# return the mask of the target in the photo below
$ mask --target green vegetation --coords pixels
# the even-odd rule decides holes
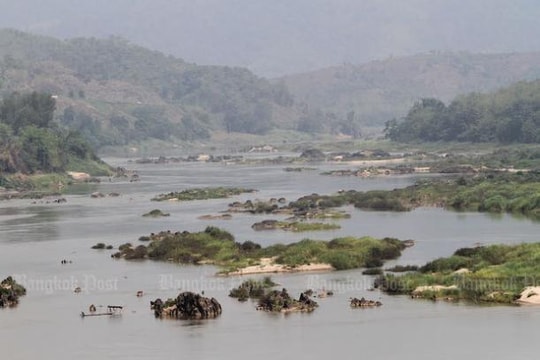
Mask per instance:
[[[165,201],[170,200],[187,201],[200,200],[224,198],[245,193],[251,193],[257,191],[252,189],[239,188],[217,187],[209,187],[205,188],[198,188],[188,189],[178,192],[172,192],[165,194],[159,194],[151,200],[156,201]]]
[[[470,300],[476,302],[488,302],[511,303],[517,298],[524,287],[537,285],[540,274],[540,243],[530,243],[532,244],[508,245],[494,245],[459,249],[450,257],[436,259],[419,268],[418,272],[408,273],[400,276],[386,275],[378,282],[384,291],[394,294],[409,294],[416,297],[429,298],[446,298]],[[427,286],[421,292],[418,286]]]
[[[12,93],[0,100],[0,186],[9,189],[28,191],[45,190],[58,191],[71,181],[64,172],[69,171],[80,171],[87,172],[93,175],[107,175],[111,173],[111,169],[95,155],[88,144],[77,132],[60,129],[53,121],[53,114],[55,107],[55,101],[50,94],[34,92],[28,94]]]
[[[255,230],[269,230],[280,229],[288,231],[296,232],[315,231],[322,231],[333,230],[341,228],[341,226],[337,224],[328,223],[312,222],[300,222],[294,221],[294,222],[271,220],[264,220],[264,221],[253,224],[252,227]]]
[[[385,271],[392,272],[401,272],[418,271],[419,267],[416,265],[397,265],[390,268],[385,269]]]
[[[275,262],[291,266],[296,266],[314,263],[326,263],[331,265],[338,270],[343,270],[356,268],[369,267],[369,268],[382,266],[384,260],[396,259],[406,247],[403,241],[391,238],[377,239],[370,237],[345,237],[343,238],[337,238],[330,241],[321,241],[306,239],[299,242],[287,245],[278,244],[269,246],[263,250],[264,257],[277,257]]]
[[[28,94],[11,93],[0,102],[0,172],[10,174],[18,172],[26,174],[63,172],[70,169],[71,164],[89,164],[96,163],[100,164],[99,168],[103,171],[107,168],[96,156],[85,141],[76,133],[59,129],[52,123],[55,101],[50,94],[33,92]]]
[[[267,289],[271,288],[278,285],[272,281],[271,277],[267,276],[260,280],[249,279],[241,283],[238,287],[231,289],[229,296],[235,298],[236,298],[240,301],[245,301],[250,298],[259,299],[265,295]]]
[[[506,212],[523,215],[534,218],[540,218],[540,173],[532,173],[502,174],[496,175],[490,174],[469,178],[461,177],[453,180],[424,183],[398,191],[403,196],[412,204],[439,203],[450,209],[461,211],[476,211],[498,213]]]
[[[449,141],[519,143],[540,143],[540,80],[528,82],[521,82],[509,87],[490,94],[473,94],[458,97],[447,106],[440,100],[429,98],[420,100],[412,107],[403,121],[399,123],[395,120],[388,122],[385,130],[386,136],[392,140],[405,142],[416,141]]]
[[[149,212],[142,215],[144,217],[166,217],[171,215],[169,213],[165,213],[159,209],[154,209]]]
[[[292,267],[314,263],[327,263],[339,270],[364,267],[380,267],[385,260],[394,259],[400,256],[402,250],[406,248],[406,242],[391,238],[385,238],[381,240],[368,237],[357,238],[353,237],[338,238],[328,242],[306,239],[296,243],[286,245],[280,244],[273,245],[263,248],[258,244],[248,241],[241,243],[235,242],[231,234],[221,229],[210,226],[201,232],[191,233],[186,231],[182,232],[163,232],[149,235],[150,242],[148,246],[140,245],[135,248],[130,244],[121,245],[115,257],[124,257],[128,259],[140,259],[145,258],[170,261],[187,264],[200,264],[211,263],[225,267],[227,271],[232,271],[242,267],[258,264],[261,258],[275,258],[276,263]]]
[[[290,203],[289,207],[296,212],[315,212],[325,208],[338,207],[351,204],[360,209],[379,211],[407,211],[420,206],[443,206],[449,209],[460,211],[474,211],[498,213],[506,212],[523,215],[533,218],[540,218],[540,173],[533,171],[528,172],[504,173],[482,173],[472,177],[463,177],[448,179],[433,179],[421,181],[414,185],[405,188],[388,191],[378,190],[363,192],[351,190],[332,195],[322,195],[314,194],[302,197]]]

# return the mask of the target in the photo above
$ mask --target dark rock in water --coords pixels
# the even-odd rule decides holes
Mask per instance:
[[[280,291],[278,290],[271,291],[261,298],[259,301],[257,309],[272,312],[312,312],[319,305],[309,297],[308,293],[301,293],[298,300],[291,297],[285,288]]]
[[[160,317],[162,315],[163,311],[163,301],[159,298],[155,299],[157,300],[151,301],[150,302],[151,309],[153,309],[156,317]]]
[[[0,283],[0,308],[5,307],[9,307],[17,305],[20,297],[26,294],[26,290],[23,286],[19,284],[10,276],[9,276]]]
[[[301,153],[300,158],[306,159],[309,160],[323,160],[325,159],[325,155],[321,150],[315,149],[306,149]]]
[[[356,298],[352,298],[350,302],[350,306],[354,308],[363,307],[378,307],[382,305],[381,301],[367,300],[363,297],[360,299]]]
[[[222,313],[222,308],[219,302],[214,298],[209,298],[190,292],[184,292],[179,294],[177,298],[168,300],[164,304],[161,299],[157,299],[151,303],[151,308],[154,310],[156,317],[161,317],[164,315],[172,318],[185,320],[196,319],[208,319],[215,318]]]
[[[278,224],[279,224],[277,220],[263,220],[263,221],[255,223],[252,225],[252,229],[257,230],[255,231],[268,230],[273,230],[277,228]]]

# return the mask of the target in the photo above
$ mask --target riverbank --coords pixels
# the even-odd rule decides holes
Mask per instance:
[[[288,245],[276,244],[265,247],[251,241],[240,243],[236,242],[233,235],[226,231],[209,225],[204,231],[191,233],[186,231],[178,232],[163,231],[140,237],[139,240],[149,244],[134,246],[130,243],[121,245],[113,257],[131,260],[149,259],[174,262],[184,264],[211,264],[221,266],[223,274],[237,274],[303,271],[322,271],[380,267],[385,261],[398,258],[403,250],[413,243],[409,240],[403,241],[393,238],[378,239],[366,236],[361,238],[351,237],[337,238],[329,241],[305,239]]]

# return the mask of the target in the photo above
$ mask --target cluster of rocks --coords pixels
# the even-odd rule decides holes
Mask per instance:
[[[300,159],[305,159],[311,161],[324,161],[328,160],[337,161],[350,161],[364,159],[379,159],[383,158],[387,159],[392,157],[390,153],[382,150],[364,150],[351,153],[349,152],[335,152],[326,154],[318,149],[305,149],[300,155]]]
[[[54,203],[59,204],[68,202],[66,201],[68,200],[62,197],[58,197],[60,198],[48,199],[42,199],[38,201],[32,201],[32,204],[47,204]]]
[[[272,312],[310,312],[314,310],[318,307],[318,303],[311,299],[309,295],[305,292],[301,293],[298,300],[295,299],[290,296],[285,288],[281,290],[274,290],[267,293],[262,297],[260,299],[258,303],[257,310]]]
[[[100,192],[94,192],[90,194],[91,199],[92,198],[103,198],[108,196],[109,197],[116,197],[120,196],[120,194],[115,192],[112,192],[108,194],[104,194]]]
[[[257,200],[253,201],[249,200],[242,202],[237,201],[229,204],[226,212],[233,213],[266,214],[283,215],[291,215],[287,220],[301,220],[319,218],[347,218],[351,216],[342,211],[331,210],[327,207],[323,208],[320,205],[322,197],[317,194],[312,194],[314,200],[308,203],[303,197],[294,202],[287,204],[286,198],[272,198],[267,201]],[[276,224],[272,220],[268,220],[254,226],[255,230],[273,229]],[[305,206],[299,205],[300,201],[305,201]]]
[[[165,302],[158,298],[150,303],[156,317],[162,317],[164,316],[175,319],[187,320],[198,319],[210,319],[218,317],[222,312],[222,308],[219,302],[214,298],[208,298],[192,292],[181,292],[176,299],[170,299]]]
[[[208,154],[200,153],[202,154],[190,155],[184,158],[182,157],[167,157],[161,156],[157,158],[144,158],[133,161],[138,164],[165,164],[170,163],[193,162],[221,162],[242,161],[244,157],[237,155],[216,155]]]
[[[238,201],[228,204],[228,212],[237,213],[248,213],[253,214],[270,213],[277,214],[281,213],[290,214],[293,212],[286,206],[279,207],[288,201],[283,197],[278,199],[276,198],[272,198],[267,201],[257,200],[253,201],[251,200],[247,200],[243,203]]]
[[[389,175],[400,175],[411,174],[416,172],[416,168],[412,167],[402,167],[389,168],[385,167],[373,167],[356,169],[356,170],[351,169],[335,170],[324,173],[322,175],[343,176],[368,177],[374,176]]]
[[[381,301],[368,300],[363,297],[359,299],[357,298],[352,298],[350,301],[350,306],[354,308],[378,307],[382,305]]]
[[[17,305],[19,301],[19,297],[26,294],[26,290],[23,286],[19,284],[10,276],[9,276],[0,283],[0,308],[7,307],[11,307]]]
[[[304,294],[308,296],[318,297],[319,298],[323,298],[334,295],[333,291],[329,290],[321,289],[323,290],[314,291],[311,289],[307,289],[309,290],[304,291],[303,295]]]

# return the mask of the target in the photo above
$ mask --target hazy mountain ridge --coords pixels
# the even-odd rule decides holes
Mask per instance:
[[[62,41],[12,30],[0,30],[0,89],[4,94],[16,91],[39,91],[54,94],[57,101],[56,117],[65,125],[76,125],[94,137],[93,142],[97,145],[117,145],[143,139],[148,136],[166,140],[172,135],[183,140],[190,140],[209,137],[212,131],[226,131],[256,133],[263,133],[279,125],[289,124],[294,126],[297,115],[290,95],[281,84],[273,85],[267,80],[256,76],[246,69],[215,66],[200,66],[131,44],[126,40],[115,37],[107,39],[81,38]],[[69,108],[70,114],[64,112]]]
[[[400,58],[391,58],[359,65],[346,65],[280,78],[285,83],[297,102],[304,103],[310,107],[317,107],[339,114],[353,111],[362,125],[373,124],[379,125],[390,119],[403,117],[413,104],[421,98],[432,97],[449,103],[456,95],[474,92],[487,92],[523,80],[532,80],[540,78],[540,53],[484,54],[433,52]]]
[[[0,25],[60,38],[121,36],[134,43],[200,64],[237,66],[246,67],[260,75],[273,77],[348,63],[359,64],[393,55],[401,57],[432,50],[481,52],[487,53],[540,51],[540,38],[533,35],[540,33],[540,6],[537,0],[387,0],[383,1],[365,0],[174,0],[104,0],[84,1],[62,0],[0,0]]]
[[[246,69],[218,66],[201,66],[132,44],[124,39],[113,37],[107,39],[83,38],[61,40],[10,30],[0,30],[0,92],[7,94],[13,91],[39,91],[55,94],[57,107],[56,118],[61,124],[80,131],[96,146],[109,145],[124,145],[150,138],[188,140],[208,139],[215,132],[240,132],[252,134],[263,134],[273,129],[297,130],[309,133],[327,133],[360,136],[366,126],[382,127],[387,120],[404,117],[413,104],[421,98],[437,98],[447,102],[460,94],[489,91],[523,80],[532,80],[540,77],[540,53],[482,54],[436,52],[400,58],[391,58],[359,65],[345,65],[271,80],[258,77]]]

